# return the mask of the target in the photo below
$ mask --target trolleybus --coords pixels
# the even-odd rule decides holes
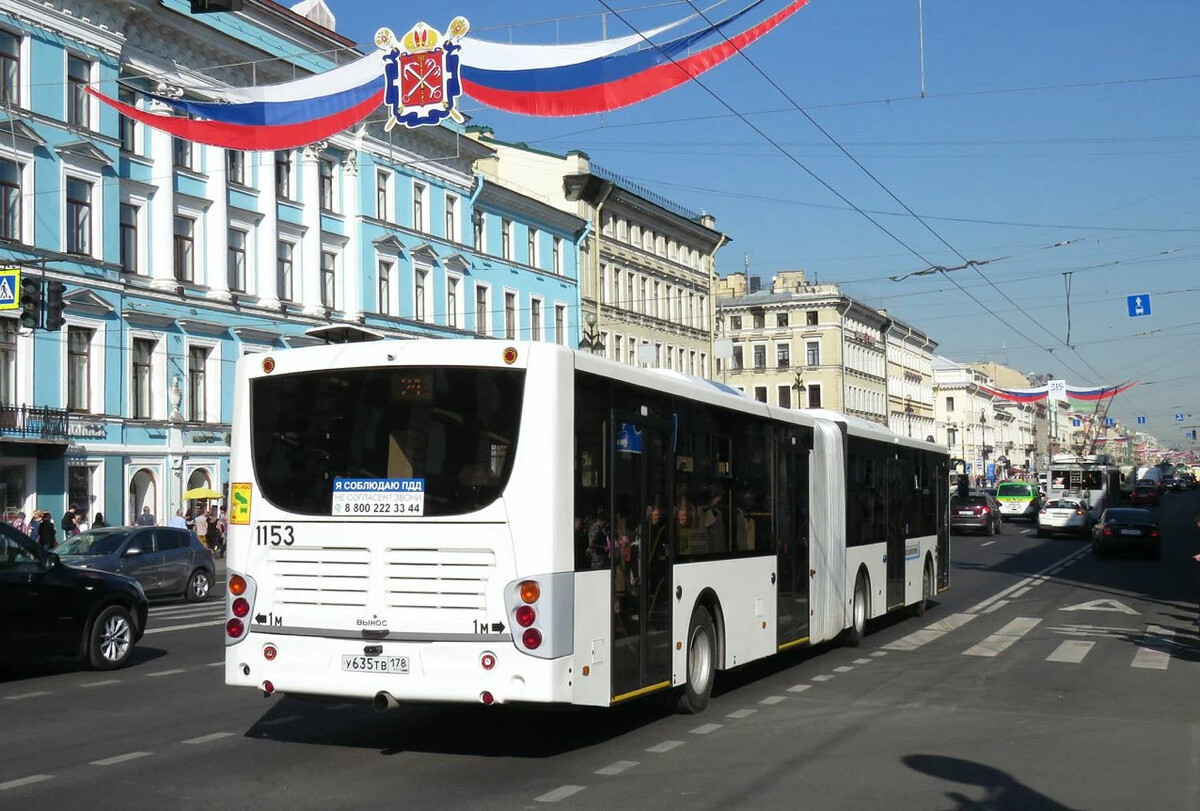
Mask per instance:
[[[857,644],[872,618],[907,609],[923,612],[926,600],[948,587],[948,450],[892,433],[880,425],[830,412],[776,409],[714,382],[666,371],[637,369],[551,344],[492,341],[387,340],[288,350],[238,361],[232,445],[225,673],[227,684],[289,694],[371,700],[381,711],[402,702],[528,702],[602,706],[673,689],[685,711],[700,712],[708,701],[715,672],[840,636]]]
[[[1105,508],[1120,504],[1121,473],[1113,458],[1106,454],[1072,455],[1054,455],[1051,461],[1047,497],[1051,500],[1074,497],[1083,501],[1087,507],[1091,521],[1096,522]]]

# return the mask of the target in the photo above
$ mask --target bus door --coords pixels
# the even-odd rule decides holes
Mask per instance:
[[[905,465],[893,456],[888,458],[886,470],[886,501],[887,505],[886,528],[886,602],[888,610],[905,605],[905,538],[906,534],[905,517],[903,507],[905,502],[904,487],[912,488],[911,473],[908,482],[904,482],[905,474]]]
[[[777,551],[777,646],[782,647],[809,637],[809,569],[809,468],[813,441],[810,429],[783,428],[783,442],[778,444],[775,507]]]
[[[671,637],[673,537],[671,423],[614,411],[611,523],[612,591],[612,693],[615,700],[650,687],[669,686],[672,676]]]

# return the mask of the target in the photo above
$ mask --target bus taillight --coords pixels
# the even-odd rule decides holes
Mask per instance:
[[[238,638],[242,636],[245,630],[244,625],[240,619],[232,618],[226,623],[226,634],[231,638]]]
[[[518,607],[514,613],[515,621],[523,628],[529,628],[534,622],[536,618],[536,612],[530,605],[523,605]]]
[[[244,618],[249,614],[250,608],[249,602],[243,597],[239,597],[232,602],[232,611],[235,616],[239,618]]]
[[[241,575],[233,574],[229,580],[229,593],[235,596],[241,596],[246,590],[247,585],[245,580]]]
[[[535,602],[540,598],[541,592],[540,586],[536,581],[530,580],[521,582],[518,588],[518,592],[521,600],[525,603],[530,604]]]
[[[535,628],[529,628],[522,634],[522,643],[527,649],[534,650],[540,647],[542,640],[542,635],[540,631]]]

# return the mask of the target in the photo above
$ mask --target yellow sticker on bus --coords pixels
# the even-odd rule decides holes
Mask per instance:
[[[236,483],[231,483],[231,505],[229,517],[229,523],[236,525],[250,525],[250,519],[252,492],[252,485],[248,483]]]

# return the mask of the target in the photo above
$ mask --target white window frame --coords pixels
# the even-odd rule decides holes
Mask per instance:
[[[425,323],[431,323],[435,320],[433,310],[433,280],[434,276],[432,266],[423,262],[414,262],[412,268],[411,287],[410,292],[413,303],[413,319]],[[418,311],[418,294],[417,279],[423,275],[424,284],[420,299],[420,308]]]
[[[510,340],[521,340],[520,296],[519,291],[505,287],[504,292],[503,305],[504,337]],[[511,319],[511,336],[509,328],[510,315],[509,308],[510,303],[512,304]]]
[[[444,220],[447,227],[445,237],[449,241],[457,244],[461,242],[461,199],[457,194],[445,193],[445,199]]]
[[[376,181],[375,214],[376,218],[384,222],[394,223],[394,196],[392,188],[392,171],[385,169],[377,169],[375,175]],[[381,198],[384,206],[381,212],[379,205]]]
[[[562,237],[558,236],[553,236],[552,241],[552,271],[557,275],[563,275],[564,271],[564,264],[563,249],[564,241]]]
[[[376,310],[377,314],[389,317],[393,315],[395,311],[393,304],[396,294],[395,287],[398,262],[398,258],[393,254],[376,254],[375,261],[376,274],[375,278]],[[388,284],[385,296],[380,296],[380,288],[383,266],[388,265]]]
[[[0,157],[18,164],[20,177],[21,217],[20,240],[23,244],[32,245],[34,240],[34,202],[35,196],[33,192],[34,174],[34,155],[32,150],[27,151],[16,148],[11,138],[0,144]],[[60,244],[65,245],[65,185],[63,185],[64,195],[63,240]]]
[[[413,230],[423,233],[429,233],[429,218],[430,214],[429,207],[429,183],[413,179],[411,188],[412,198],[412,208]],[[417,207],[419,202],[420,208],[418,213]],[[420,222],[416,222],[419,214]]]
[[[554,342],[560,345],[567,345],[569,338],[568,334],[569,330],[569,323],[567,313],[567,308],[565,304],[556,303],[554,306],[554,330],[555,328]],[[560,320],[562,325],[561,332],[558,328]]]
[[[540,297],[531,295],[529,312],[530,334],[529,339],[535,341],[541,341],[545,339],[545,331],[544,327],[545,315],[544,300]],[[537,311],[535,319],[535,308]]]
[[[464,277],[456,273],[447,273],[444,293],[445,301],[446,325],[456,329],[462,329],[465,322],[464,303],[463,292],[465,288]],[[455,300],[451,305],[449,293],[452,287],[455,291]]]
[[[491,288],[489,284],[476,281],[472,292],[474,323],[474,331],[477,335],[489,336],[493,327],[491,315]],[[482,312],[480,312],[478,304],[479,300],[479,293],[482,289],[484,295]],[[480,327],[479,320],[481,315],[485,323]]]
[[[67,179],[74,179],[90,184],[89,201],[91,218],[89,240],[89,249],[85,256],[101,259],[105,256],[103,240],[106,220],[104,207],[103,178],[100,172],[88,169],[64,157],[61,164],[60,180],[63,197],[62,213],[60,220],[60,244],[65,253],[67,247],[68,213],[66,202]],[[32,196],[23,188],[22,195]],[[24,232],[25,224],[23,220],[22,228]]]
[[[71,99],[70,95],[71,89],[69,78],[69,62],[72,57],[85,61],[88,66],[88,83],[90,87],[98,87],[99,81],[99,66],[98,59],[91,55],[67,48],[63,50],[62,64],[64,84],[63,89],[64,94],[63,121],[72,127],[80,125],[69,122],[69,115]],[[99,131],[99,118],[100,110],[99,101],[95,96],[88,94],[87,98],[88,112],[88,126],[80,128],[93,132]],[[23,93],[23,101],[27,109],[32,109],[29,97]]]
[[[528,260],[529,266],[540,269],[540,247],[541,235],[539,229],[533,226],[528,226],[527,235],[527,249],[529,253]]]
[[[190,338],[184,342],[183,369],[181,385],[183,392],[183,404],[190,404],[190,374],[190,351],[194,346],[208,349],[205,365],[205,390],[204,395],[205,417],[201,422],[190,413],[184,414],[186,420],[208,424],[222,422],[220,390],[221,348],[221,342],[195,338]]]
[[[63,407],[68,408],[68,382],[69,348],[66,337],[69,326],[93,330],[93,335],[88,354],[89,369],[88,378],[89,401],[86,413],[96,415],[105,413],[105,376],[106,354],[103,350],[107,343],[107,322],[100,320],[68,315],[62,331],[60,366],[60,389]]]
[[[150,361],[150,393],[151,405],[150,420],[166,420],[169,415],[167,373],[167,334],[139,328],[130,328],[127,334],[129,357],[129,371],[126,389],[127,414],[133,415],[133,398],[134,394],[132,366],[133,362],[132,354],[133,340],[138,339],[151,340],[154,344]],[[86,326],[82,324],[72,324],[72,326]]]

